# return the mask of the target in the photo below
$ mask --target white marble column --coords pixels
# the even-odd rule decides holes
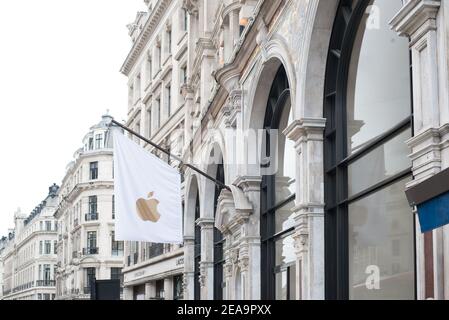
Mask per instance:
[[[173,277],[168,277],[164,279],[164,299],[167,300],[173,300]]]
[[[127,287],[124,287],[123,292],[123,299],[126,300],[133,300],[133,287],[131,286]]]
[[[323,144],[323,136],[326,120],[321,118],[304,118],[295,121],[284,131],[285,135],[295,143],[296,153],[296,188],[295,227],[294,235],[297,258],[296,273],[297,280],[296,299],[309,299],[320,300],[324,299],[324,199]]]
[[[194,300],[194,280],[195,282],[194,275],[194,236],[184,236],[184,263],[183,286],[183,298],[186,300]]]
[[[150,299],[155,297],[156,295],[156,286],[154,281],[148,281],[150,282],[145,283],[145,300],[150,300]]]
[[[414,137],[408,141],[411,152],[414,180],[407,186],[410,187],[419,183],[433,175],[441,171],[441,140],[443,128],[440,124],[440,112],[444,106],[440,105],[439,79],[438,57],[441,52],[439,52],[437,20],[440,7],[440,0],[409,0],[390,23],[395,31],[404,36],[409,37],[412,54],[413,83]],[[443,230],[440,228],[433,231],[434,299],[444,299],[443,285],[444,281],[443,244]],[[419,228],[419,222],[416,216],[417,229],[416,234],[417,286],[417,293],[418,299],[426,299],[425,266],[425,259],[432,259],[424,252],[424,237]]]
[[[200,274],[201,300],[213,300],[213,290],[214,286],[213,271],[213,249],[214,241],[213,243],[214,229],[214,218],[199,218],[196,222],[201,228],[201,253],[200,270]]]

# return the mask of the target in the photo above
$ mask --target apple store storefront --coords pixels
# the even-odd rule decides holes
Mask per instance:
[[[323,127],[314,126],[314,141],[301,137],[296,141],[291,129],[296,124],[293,118],[294,94],[288,66],[280,59],[272,58],[260,66],[266,101],[257,101],[260,117],[259,128],[276,129],[280,132],[277,148],[280,152],[278,171],[275,175],[243,177],[230,181],[225,157],[224,173],[216,168],[208,173],[227,184],[238,186],[240,191],[223,190],[215,194],[213,205],[207,205],[213,191],[195,178],[187,178],[186,211],[186,261],[184,279],[186,299],[418,299],[417,289],[416,224],[413,209],[408,203],[405,192],[413,179],[411,152],[408,142],[414,135],[412,74],[414,74],[409,38],[392,29],[391,21],[403,8],[403,0],[343,0],[321,2],[334,7],[335,16],[330,17],[329,30],[326,49],[323,71],[323,95],[320,112]],[[307,147],[321,149],[307,155],[316,159],[308,167],[298,147],[303,145],[301,152],[310,152]],[[321,203],[305,203],[304,198],[323,191]],[[202,205],[216,211],[212,214],[202,210]],[[262,99],[257,90],[246,93]],[[302,128],[296,132],[299,136],[308,130]],[[270,68],[270,75],[265,77],[264,68]],[[310,211],[303,214],[301,210],[307,205]],[[199,190],[211,190],[208,196]],[[256,210],[245,216],[245,210]],[[240,204],[235,199],[244,199]],[[301,177],[310,179],[306,183]]]

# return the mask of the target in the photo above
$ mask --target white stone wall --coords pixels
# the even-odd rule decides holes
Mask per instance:
[[[89,138],[107,132],[102,122],[98,125],[93,127],[83,140],[84,148],[76,153],[77,157],[68,170],[64,178],[59,199],[59,208],[56,214],[58,221],[58,258],[57,281],[57,299],[87,299],[91,296],[84,289],[89,286],[86,281],[86,272],[85,268],[92,267],[96,268],[96,279],[110,279],[111,268],[123,268],[123,253],[117,256],[112,254],[111,237],[114,229],[113,208],[113,154],[110,142],[103,140],[103,146],[89,150]],[[96,246],[99,252],[88,254],[84,250],[88,247],[87,240],[87,234],[90,230],[96,232]],[[85,219],[89,211],[89,196],[97,196],[97,219]],[[90,179],[90,166],[91,162],[98,162],[98,179]]]

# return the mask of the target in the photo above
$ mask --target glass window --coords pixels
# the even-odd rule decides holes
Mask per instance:
[[[122,256],[124,251],[124,242],[122,241],[116,241],[115,238],[115,233],[113,230],[111,233],[111,251],[113,256]]]
[[[373,4],[373,13],[376,17],[366,15],[364,20],[360,25],[355,42],[349,71],[347,93],[348,154],[352,154],[371,141],[404,119],[410,116],[411,110],[411,102],[409,52],[409,42],[407,38],[398,36],[396,32],[390,28],[389,21],[402,6],[402,0],[375,0]],[[369,19],[379,19],[375,26],[369,23]],[[370,7],[366,10],[370,13]]]
[[[279,232],[287,230],[290,228],[294,227],[295,222],[293,216],[294,218],[294,212],[292,211],[295,206],[295,202],[294,201],[290,201],[283,206],[277,209],[275,215],[275,234]]]
[[[96,134],[95,137],[95,143],[96,143],[95,147],[96,149],[100,149],[103,148],[103,134]]]
[[[165,295],[164,290],[164,280],[157,280],[156,283],[156,296],[154,296],[158,299],[164,299]]]
[[[85,282],[84,293],[86,294],[90,294],[91,283],[92,284],[94,280],[95,282],[96,273],[96,269],[93,267],[87,267],[89,268],[85,268]]]
[[[383,189],[365,198],[350,204],[348,213],[349,227],[349,259],[350,299],[414,299],[414,245],[413,216],[404,194],[405,184],[412,179],[408,178]]]
[[[405,141],[411,138],[411,130],[409,129],[401,133],[389,141],[363,156],[348,166],[348,177],[349,183],[348,187],[349,196],[354,195],[366,189],[411,167],[411,160],[406,156],[410,151]]]
[[[97,212],[97,196],[89,196],[89,213],[92,214],[96,214]]]
[[[97,235],[96,231],[91,231],[87,232],[87,242],[88,248],[96,248],[97,246]]]
[[[98,162],[90,162],[90,180],[93,180],[98,179]]]
[[[168,117],[172,116],[171,115],[171,84],[167,85],[165,89],[166,89],[167,112]]]
[[[173,284],[174,300],[182,300],[183,298],[183,291],[182,287],[183,279],[182,275],[178,275],[173,277]]]
[[[45,240],[44,247],[44,254],[51,254],[51,241],[49,240]]]

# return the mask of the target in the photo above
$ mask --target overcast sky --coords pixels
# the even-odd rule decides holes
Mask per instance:
[[[6,235],[7,229],[13,227],[13,215],[18,206],[27,214],[47,196],[49,186],[54,182],[60,184],[65,172],[65,167],[72,159],[73,153],[82,145],[81,140],[91,125],[96,124],[108,108],[115,119],[125,119],[127,107],[127,79],[118,71],[132,45],[125,26],[134,20],[137,11],[145,9],[143,0],[1,0],[0,5],[0,131],[1,143],[0,164],[0,236]]]

